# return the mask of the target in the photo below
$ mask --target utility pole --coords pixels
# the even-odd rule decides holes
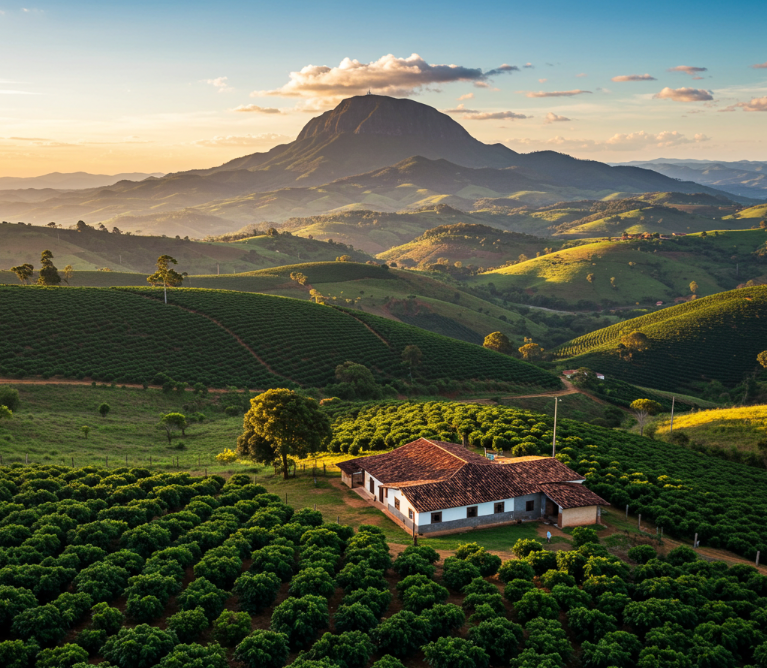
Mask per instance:
[[[671,415],[670,428],[669,435],[670,437],[673,433],[673,423],[674,415],[675,397],[672,397],[672,404]]]
[[[557,416],[557,412],[558,404],[560,400],[555,396],[555,404],[554,423],[553,430],[552,453],[552,458],[554,458],[556,454],[556,438]]]

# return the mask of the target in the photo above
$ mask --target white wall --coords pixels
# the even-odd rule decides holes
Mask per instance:
[[[442,523],[467,518],[467,508],[471,506],[460,506],[435,511],[420,513],[417,523],[419,526],[429,524],[431,524],[431,516],[432,512],[442,512]],[[494,515],[494,505],[498,502],[505,502],[504,512],[510,512],[514,511],[514,498],[508,499],[499,499],[495,501],[478,504],[471,504],[478,506],[478,517],[490,515]]]

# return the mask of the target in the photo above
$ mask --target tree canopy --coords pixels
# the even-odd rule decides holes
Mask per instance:
[[[512,349],[512,345],[508,337],[504,333],[497,331],[487,335],[484,340],[483,347],[505,354],[509,354]]]
[[[61,277],[59,276],[57,268],[53,265],[53,253],[49,250],[44,250],[41,255],[41,261],[42,267],[39,273],[37,283],[40,285],[54,286],[61,284]]]

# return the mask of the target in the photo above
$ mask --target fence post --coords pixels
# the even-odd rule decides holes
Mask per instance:
[[[105,465],[107,469],[108,467],[108,455],[107,455],[105,460],[106,464]]]
[[[207,468],[206,466],[204,470],[205,472],[205,477],[207,477]]]
[[[25,465],[28,465],[29,462],[28,457],[28,453],[25,453]]]
[[[287,506],[288,500],[288,495],[286,491],[285,498],[285,503]]]
[[[638,514],[638,531],[641,532],[641,514],[642,513]]]
[[[661,526],[660,535],[660,541],[662,544],[663,538],[663,529]]]
[[[323,476],[326,476],[326,466],[324,462],[323,463]]]
[[[755,559],[755,564],[758,568],[760,556],[760,551],[757,551],[756,560]]]
[[[71,461],[71,465],[73,469],[74,467],[74,460],[72,456]]]
[[[694,543],[693,547],[696,548],[698,547],[698,533],[695,533],[694,542]]]
[[[340,516],[337,516],[337,524],[340,524]],[[758,561],[758,556],[757,559]]]
[[[627,503],[625,512],[626,514],[626,521],[628,518],[629,510],[629,506]]]

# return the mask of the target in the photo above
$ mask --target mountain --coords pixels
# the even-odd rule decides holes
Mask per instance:
[[[744,380],[745,374],[753,372],[758,365],[756,357],[764,348],[764,341],[767,334],[767,287],[752,287],[721,293],[669,308],[589,333],[557,348],[553,353],[569,368],[585,367],[642,386],[671,391],[686,390],[699,391],[714,380],[731,387]],[[648,339],[644,350],[619,349],[623,336],[633,332],[642,332]]]
[[[624,163],[627,165],[636,166],[655,171],[671,178],[687,181],[691,181],[743,197],[762,199],[767,199],[767,162],[743,161],[728,162],[724,161],[678,160],[673,161],[660,159],[646,162],[638,162]]]
[[[110,186],[123,180],[132,181],[142,181],[148,178],[158,178],[165,175],[161,173],[123,173],[112,175],[91,174],[84,172],[65,173],[55,172],[36,177],[0,177],[0,190],[33,189],[47,189],[70,190]]]
[[[30,222],[72,222],[82,219],[92,223],[124,215],[155,215],[195,208],[238,225],[298,216],[296,202],[311,206],[313,214],[325,213],[343,207],[378,208],[365,201],[368,189],[377,188],[371,195],[385,197],[390,206],[405,208],[413,203],[402,202],[397,187],[410,185],[409,199],[417,201],[418,190],[427,190],[431,198],[449,195],[468,200],[479,197],[510,197],[520,193],[546,193],[546,204],[565,199],[601,198],[619,193],[666,191],[722,193],[699,185],[674,181],[656,172],[635,167],[614,167],[594,161],[581,160],[549,151],[521,155],[500,144],[487,145],[471,137],[460,124],[433,108],[411,100],[371,95],[348,98],[333,109],[308,122],[295,141],[262,153],[245,156],[215,168],[171,174],[138,182],[124,180],[111,186],[61,193],[39,202],[28,202],[0,196],[0,218]],[[485,192],[466,190],[466,186],[485,188]]]

